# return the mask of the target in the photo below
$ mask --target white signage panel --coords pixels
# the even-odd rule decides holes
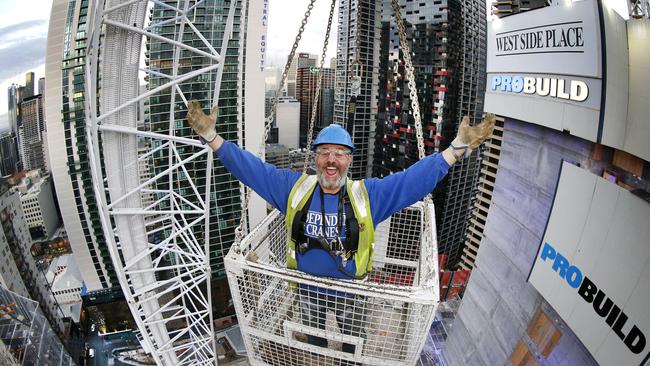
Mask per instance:
[[[557,5],[492,20],[488,27],[488,53],[487,68],[488,76],[484,107],[486,111],[566,132],[589,141],[598,142],[602,134],[601,117],[602,89],[602,48],[598,4],[596,0],[585,0]]]
[[[556,6],[552,6],[521,13],[514,16],[493,19],[488,25],[488,50],[487,73],[539,73],[584,76],[596,78],[602,78],[600,31],[597,3],[595,0],[586,0]]]
[[[643,365],[650,357],[650,258],[650,204],[620,187],[587,171],[565,162],[560,177],[552,210],[541,245],[528,280],[563,319],[599,363],[603,365]]]

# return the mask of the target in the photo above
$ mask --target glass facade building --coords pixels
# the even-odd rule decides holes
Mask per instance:
[[[355,151],[349,172],[351,179],[361,179],[370,176],[372,171],[373,149],[376,123],[377,105],[379,48],[380,30],[381,3],[374,0],[340,0],[339,5],[339,16],[335,95],[334,106],[334,122],[341,124],[350,132],[355,146]],[[359,61],[364,68],[362,75],[360,92],[355,101],[355,108],[350,108],[352,99],[350,84],[352,73],[352,67],[358,51]],[[357,49],[357,38],[359,46]]]
[[[0,338],[2,342],[0,353],[0,364],[5,365],[56,365],[67,366],[76,364],[58,337],[56,333],[50,326],[40,307],[39,303],[8,290],[4,286],[0,286],[0,306],[3,315],[0,319]]]
[[[314,134],[312,138],[324,127],[332,122],[333,105],[331,101],[335,80],[335,74],[333,69],[325,68],[319,70],[312,67],[304,67],[297,70],[296,89],[296,98],[300,103],[300,132],[299,139],[301,148],[306,147],[308,130],[314,107],[314,99],[319,78],[321,71],[323,74],[321,87],[314,125]]]
[[[210,239],[209,248],[212,271],[217,278],[225,276],[223,258],[235,239],[235,230],[241,219],[241,202],[239,182],[222,167],[215,155],[215,161],[210,189],[212,205],[209,227],[193,232],[202,245],[204,238],[204,230],[208,230]],[[217,132],[228,141],[238,142],[240,125],[238,102],[240,97],[239,91],[240,55],[240,39],[241,6],[237,4],[233,35],[229,41],[224,63],[218,107]],[[172,130],[175,136],[196,138],[186,120],[187,110],[181,96],[170,89],[166,89],[150,97],[145,106],[146,121],[151,131],[167,134]],[[192,15],[193,24],[206,38],[215,49],[220,49],[226,26],[225,22],[230,6],[230,1],[218,0],[208,0],[197,6]],[[217,72],[213,71],[184,82],[180,87],[187,100],[198,100],[206,113],[212,104],[212,93],[217,77]],[[149,69],[167,75],[171,74],[175,55],[169,43],[149,38],[146,53],[146,62]],[[178,56],[179,74],[211,65],[211,60],[203,56],[184,50]],[[169,22],[162,25],[153,27],[152,32],[161,36],[174,39],[181,30],[179,22]],[[156,3],[152,9],[151,18],[153,23],[159,23],[174,17],[176,13]],[[169,165],[168,152],[164,148],[153,155],[153,169],[156,174],[166,169]],[[209,52],[207,47],[190,28],[186,27],[183,36],[184,43],[201,50]],[[172,179],[176,191],[183,197],[192,189],[187,178],[180,174]],[[196,160],[190,165],[185,165],[189,175],[203,174],[207,166],[206,160]],[[149,74],[147,88],[151,90],[165,83],[166,78]],[[178,148],[181,159],[195,153],[194,148]],[[196,186],[203,196],[206,187]],[[176,1],[164,1],[169,5],[176,6]],[[168,189],[159,185],[158,189]],[[174,105],[173,113],[170,109]]]
[[[49,155],[59,206],[63,208],[62,217],[77,262],[86,286],[89,291],[109,288],[118,285],[117,279],[104,236],[94,192],[89,162],[84,105],[85,95],[86,32],[87,16],[90,1],[86,0],[54,0],[48,34],[48,45],[46,59],[46,77],[48,81],[46,93],[46,119],[48,135]]]
[[[21,104],[22,118],[22,123],[19,130],[21,145],[21,156],[23,169],[28,170],[35,170],[37,169],[46,170],[44,152],[44,146],[43,134],[45,127],[45,119],[43,107],[43,98],[41,94],[36,96],[28,97],[23,100]]]

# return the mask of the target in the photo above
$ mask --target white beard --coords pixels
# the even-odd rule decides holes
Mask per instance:
[[[339,178],[334,182],[330,182],[326,180],[323,174],[323,171],[319,169],[317,172],[317,178],[319,183],[321,187],[330,190],[335,190],[341,188],[345,183],[348,171],[348,169],[342,172]]]

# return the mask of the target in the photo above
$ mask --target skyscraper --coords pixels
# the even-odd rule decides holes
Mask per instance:
[[[39,94],[44,95],[45,91],[45,79],[44,77],[40,77],[38,81],[38,87],[37,94]]]
[[[371,168],[377,109],[379,42],[380,30],[377,26],[381,15],[381,5],[374,0],[342,1],[339,6],[339,19],[335,94],[334,109],[334,122],[341,124],[350,132],[355,146],[354,156],[349,172],[351,178],[356,179],[366,178],[371,175]],[[350,108],[351,96],[350,83],[357,53],[359,57],[359,61],[363,68],[360,93],[356,98],[356,108]]]
[[[3,161],[2,166],[3,170],[1,171],[2,175],[7,175],[15,173],[21,167],[18,146],[18,109],[19,105],[18,100],[18,86],[14,84],[8,87],[8,113],[9,135],[2,138],[2,159]]]
[[[312,67],[317,66],[318,59],[318,55],[306,53],[299,53],[295,55],[287,74],[286,87],[287,95],[293,97],[297,98],[297,74],[299,69],[307,67]]]
[[[42,94],[24,98],[21,104],[22,118],[22,123],[19,129],[19,135],[21,143],[21,159],[24,170],[34,170],[38,169],[45,170],[44,146],[43,139],[43,133],[45,129],[45,119],[43,107],[43,101]]]
[[[484,5],[478,0],[461,2],[451,0],[435,3],[401,1],[402,15],[411,54],[422,121],[426,154],[444,150],[455,136],[462,116],[468,115],[474,120],[478,120],[482,113],[482,102],[484,90],[485,49],[485,34]],[[375,151],[373,163],[373,175],[381,177],[406,168],[419,160],[416,134],[402,49],[390,2],[385,0],[383,5],[379,71],[379,105]],[[450,263],[456,262],[462,250],[476,178],[476,153],[469,158],[458,162],[450,171],[446,179],[438,185],[433,196],[436,209],[439,250],[447,255]]]
[[[34,96],[35,78],[35,73],[33,72],[27,72],[25,76],[26,83],[25,86],[25,94],[23,95],[23,99],[33,96]]]
[[[453,107],[456,111],[456,119],[443,122],[443,131],[448,128],[450,132],[449,137],[445,142],[450,143],[458,129],[458,124],[464,116],[469,116],[472,121],[479,122],[483,113],[483,104],[485,92],[486,49],[487,45],[486,32],[485,2],[478,0],[460,2],[460,15],[457,22],[459,42],[458,46],[448,50],[450,54],[457,50],[455,80],[448,82],[456,87],[456,102]],[[438,244],[440,250],[448,255],[448,263],[453,264],[459,261],[464,248],[467,230],[471,213],[472,201],[476,194],[480,164],[478,153],[474,152],[470,157],[461,161],[453,166],[448,175],[448,191],[445,197],[444,211],[439,226]]]
[[[300,129],[300,115],[301,103],[292,97],[286,96],[278,98],[275,122],[278,130],[278,143],[287,147],[290,149],[295,149],[299,148],[299,143],[300,137],[299,133]]]
[[[46,119],[48,135],[49,155],[59,205],[62,209],[62,218],[77,262],[88,291],[110,288],[118,284],[106,243],[99,216],[93,188],[88,156],[84,104],[84,81],[86,34],[86,17],[89,5],[89,0],[54,0],[49,25],[46,59]]]
[[[29,172],[32,176],[29,183],[20,188],[21,192],[20,198],[25,220],[30,231],[31,236],[33,240],[44,240],[50,238],[60,227],[59,215],[54,200],[54,193],[52,189],[51,180],[50,176],[42,177],[38,174],[32,174],[37,172]]]
[[[0,133],[0,176],[5,176],[13,174],[16,170],[16,166],[18,159],[16,149],[16,141],[15,137],[11,131]]]
[[[0,246],[3,250],[3,260],[5,265],[0,266],[0,279],[9,283],[8,288],[34,300],[41,304],[42,310],[52,326],[60,333],[63,329],[62,314],[58,305],[49,290],[45,276],[39,269],[35,259],[31,253],[32,242],[28,225],[23,212],[19,193],[8,190],[3,181],[0,184]],[[23,285],[15,278],[9,278],[17,273]]]
[[[332,110],[333,106],[328,98],[331,98],[331,91],[334,87],[335,81],[335,73],[333,69],[327,68],[319,69],[315,67],[303,67],[298,69],[296,81],[296,98],[300,103],[300,147],[306,147],[307,139],[307,135],[314,106],[314,99],[319,77],[322,72],[322,81],[314,124],[314,130],[319,131],[324,127],[323,124],[327,125],[332,122]],[[329,90],[329,93],[324,93],[324,90]],[[324,119],[324,116],[329,116],[329,119]]]
[[[13,135],[17,134],[17,117],[18,113],[17,86],[14,84],[8,87],[8,119],[10,131]]]

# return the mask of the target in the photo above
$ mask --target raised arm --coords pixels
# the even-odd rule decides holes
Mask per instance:
[[[224,167],[240,181],[251,188],[269,203],[285,214],[289,194],[291,189],[300,176],[300,173],[278,168],[265,162],[234,144],[224,140],[220,135],[216,133],[215,124],[217,114],[214,108],[210,115],[205,115],[197,101],[191,101],[187,117],[188,122],[194,131],[205,140],[219,158]]]
[[[432,191],[440,181],[447,173],[449,168],[458,160],[466,157],[487,138],[491,135],[496,121],[494,114],[488,114],[478,126],[469,126],[469,118],[465,117],[460,125],[458,134],[449,147],[441,153],[432,154],[414,164],[404,171],[390,175],[382,179],[372,178],[365,181],[370,198],[373,221],[375,225],[384,220],[394,213],[416,202]]]

